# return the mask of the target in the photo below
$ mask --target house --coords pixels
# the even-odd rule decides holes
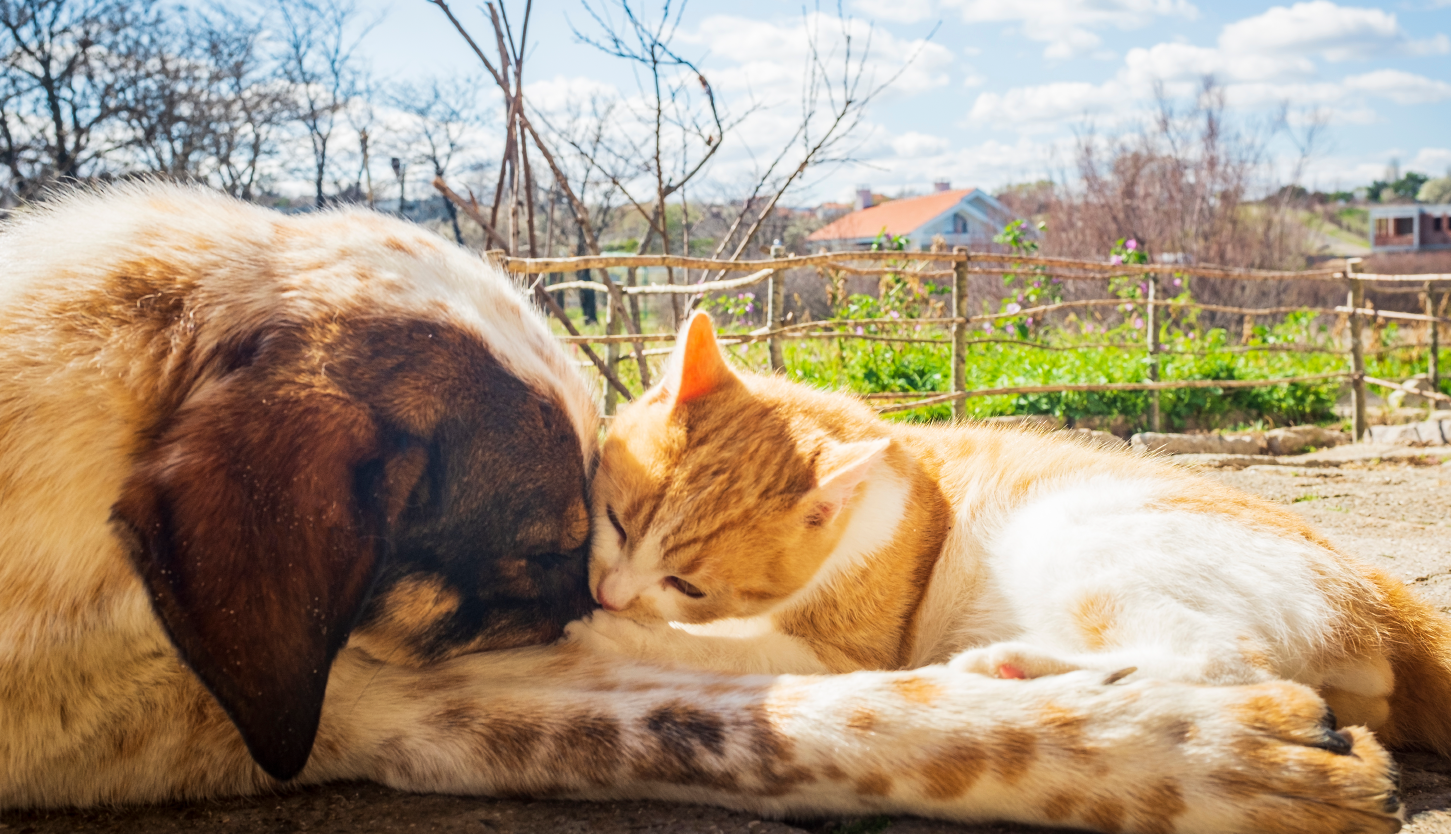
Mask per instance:
[[[837,219],[808,236],[807,241],[832,250],[865,249],[881,234],[906,237],[908,249],[927,250],[935,236],[941,235],[948,246],[968,246],[982,248],[1015,217],[1006,207],[987,193],[975,188],[952,190],[948,182],[934,183],[934,192],[924,196],[896,199],[877,205],[870,189],[860,189],[857,200],[861,208]]]
[[[1428,205],[1409,204],[1374,207],[1370,209],[1370,239],[1372,252],[1401,252],[1451,248],[1451,204]]]

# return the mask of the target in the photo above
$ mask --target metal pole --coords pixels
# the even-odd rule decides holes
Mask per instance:
[[[785,273],[780,270],[774,270],[769,279],[769,285],[766,321],[768,329],[774,333],[768,339],[768,347],[771,368],[773,372],[784,372],[783,337],[777,333],[785,324],[784,295]],[[784,255],[784,247],[780,240],[776,240],[770,248],[770,257],[776,260]]]
[[[963,256],[954,263],[954,282],[952,295],[954,316],[951,367],[953,393],[962,394],[966,392],[966,370],[968,299],[968,251],[966,247],[954,247],[954,254]],[[966,397],[953,400],[952,411],[954,422],[963,420],[966,413]]]
[[[1349,284],[1348,305],[1351,309],[1350,320],[1353,426],[1353,438],[1358,443],[1366,433],[1366,392],[1363,335],[1363,319],[1361,312],[1364,300],[1364,289],[1363,282],[1351,276],[1360,269],[1361,261],[1357,259],[1347,259],[1346,270]]]
[[[1440,374],[1439,363],[1439,322],[1433,321],[1429,322],[1430,334],[1430,350],[1428,360],[1428,375],[1432,390],[1438,391]],[[1425,315],[1434,317],[1436,313],[1431,281],[1427,281],[1425,285]]]
[[[1158,382],[1160,377],[1159,360],[1158,327],[1154,303],[1156,299],[1157,277],[1151,273],[1147,278],[1147,300],[1145,320],[1147,332],[1147,350],[1148,378],[1150,382]],[[1162,431],[1161,422],[1160,395],[1159,390],[1150,390],[1149,395],[1149,421],[1151,431],[1158,432]]]

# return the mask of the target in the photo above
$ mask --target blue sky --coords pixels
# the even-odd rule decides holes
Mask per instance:
[[[1104,135],[1127,129],[1146,117],[1156,80],[1172,95],[1189,95],[1206,72],[1224,82],[1234,122],[1261,125],[1282,101],[1289,104],[1292,125],[1320,117],[1327,125],[1301,182],[1318,188],[1352,187],[1380,177],[1393,157],[1405,169],[1441,176],[1451,171],[1451,0],[1411,0],[1353,5],[1321,0],[1289,4],[1171,0],[846,0],[858,42],[871,30],[874,73],[883,80],[915,53],[913,64],[866,115],[852,165],[820,174],[791,199],[798,204],[847,197],[858,182],[888,193],[925,189],[937,178],[991,189],[1058,171],[1071,156],[1072,137],[1088,125]],[[815,9],[764,0],[695,0],[686,7],[676,45],[702,68],[728,106],[739,112],[751,102],[759,107],[728,140],[711,174],[723,191],[748,177],[762,154],[781,144],[794,123],[804,52],[804,23]],[[577,42],[569,25],[588,28],[589,20],[578,0],[538,0],[531,25],[528,94],[545,110],[589,93],[633,95],[636,83],[626,66]],[[364,10],[383,19],[363,43],[380,81],[464,72],[489,90],[474,58],[438,9],[424,0],[359,0]],[[451,4],[479,38],[489,31],[478,9],[463,1]],[[1295,154],[1284,138],[1273,145],[1283,176]],[[523,2],[509,1],[511,15],[522,14]]]

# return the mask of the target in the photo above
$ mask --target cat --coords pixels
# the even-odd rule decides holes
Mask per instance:
[[[1397,581],[1342,554],[1294,513],[1151,457],[1090,447],[1061,436],[980,426],[916,426],[883,421],[858,398],[732,368],[716,341],[709,317],[698,312],[684,325],[664,380],[614,417],[593,480],[590,585],[603,610],[569,628],[570,639],[636,657],[715,672],[815,673],[905,669],[938,664],[1000,678],[1033,678],[1079,670],[1216,686],[1290,679],[1316,688],[1344,725],[1367,725],[1389,744],[1451,752],[1451,624]]]

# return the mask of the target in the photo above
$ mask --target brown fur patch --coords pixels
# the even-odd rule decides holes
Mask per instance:
[[[1182,790],[1177,780],[1170,778],[1159,780],[1149,788],[1134,792],[1134,804],[1131,811],[1134,829],[1145,834],[1172,834],[1175,829],[1173,820],[1188,809]]]
[[[621,742],[622,730],[619,722],[609,716],[601,714],[583,714],[572,717],[565,727],[555,733],[552,756],[564,773],[582,779],[589,785],[600,786],[612,784],[618,781],[626,756]]]
[[[1057,792],[1050,795],[1044,804],[1044,814],[1048,820],[1056,822],[1067,819],[1074,809],[1083,802],[1083,796],[1077,793],[1065,792]]]
[[[1116,800],[1105,799],[1086,803],[1080,815],[1088,825],[1096,830],[1112,834],[1121,830],[1125,814],[1125,807],[1123,803]]]
[[[868,707],[862,706],[854,709],[848,718],[847,727],[854,731],[863,733],[870,732],[874,729],[877,717],[875,711]]]
[[[884,797],[890,794],[892,786],[892,778],[879,771],[871,771],[855,781],[853,786],[856,793],[863,796]]]
[[[924,793],[930,800],[947,801],[956,799],[967,792],[987,768],[988,762],[983,751],[976,745],[967,742],[950,746],[927,759],[917,769],[923,784]]]

